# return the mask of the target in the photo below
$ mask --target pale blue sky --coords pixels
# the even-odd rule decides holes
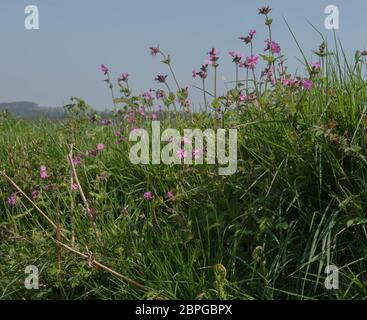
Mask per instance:
[[[306,1],[290,0],[269,0],[265,1],[241,0],[111,0],[0,0],[0,102],[25,100],[34,101],[42,105],[58,106],[68,102],[69,97],[76,96],[86,99],[91,105],[99,109],[111,108],[110,96],[98,67],[103,62],[111,68],[114,79],[125,70],[131,74],[131,85],[138,93],[151,87],[157,87],[153,79],[157,73],[169,73],[157,58],[150,57],[148,47],[159,44],[167,53],[171,53],[178,78],[183,85],[196,83],[191,77],[191,69],[200,66],[210,48],[214,46],[221,51],[220,68],[219,73],[229,79],[235,74],[227,52],[231,50],[248,53],[247,49],[237,38],[253,28],[259,30],[254,43],[259,52],[263,50],[266,31],[262,17],[257,14],[258,7],[268,4],[273,8],[274,27],[273,38],[279,41],[292,69],[303,68],[296,60],[300,55],[281,16],[285,16],[311,60],[311,49],[317,48],[321,41],[318,35],[308,23],[307,19],[332,40],[333,32],[324,29],[324,8],[329,4],[338,5],[340,12],[340,30],[336,31],[349,53],[366,48],[367,30],[364,20],[367,13],[367,2],[363,0],[310,0]],[[27,31],[24,27],[24,8],[30,4],[37,5],[40,11],[40,31]],[[192,89],[194,103],[199,94]]]

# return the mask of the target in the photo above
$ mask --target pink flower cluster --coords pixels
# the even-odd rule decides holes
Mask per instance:
[[[8,199],[8,204],[11,206],[15,206],[17,203],[17,196],[14,194],[13,194],[9,196]]]
[[[47,171],[46,165],[45,167],[44,165],[40,167],[40,178],[42,179],[46,179],[48,178]]]
[[[244,55],[240,53],[235,53],[234,51],[230,51],[228,54],[233,58],[233,62],[236,64],[240,64],[242,59],[244,58]]]
[[[118,78],[118,82],[123,82],[127,83],[129,78],[129,73],[124,73]]]
[[[94,157],[95,157],[101,152],[105,149],[105,145],[103,143],[99,143],[98,145],[97,143],[96,149],[94,149],[90,151],[87,152],[87,155]]]
[[[195,68],[192,72],[192,77],[195,78],[198,76],[202,79],[206,79],[207,75],[208,64],[205,61],[204,64],[201,66],[200,71],[197,71]]]
[[[239,37],[239,39],[246,43],[247,44],[251,43],[253,39],[256,34],[256,30],[255,29],[251,29],[253,30],[250,30],[248,35],[246,36]]]
[[[313,86],[313,81],[309,79],[305,78],[305,79],[296,80],[288,78],[286,78],[282,80],[283,85],[288,87],[292,87],[298,85],[296,86],[301,87],[306,90],[311,90]]]
[[[100,68],[102,73],[105,75],[107,75],[109,73],[109,69],[105,64],[101,64]]]
[[[153,192],[149,191],[146,191],[144,194],[144,199],[147,201],[153,201],[154,199],[154,197]],[[174,193],[172,191],[168,191],[166,194],[166,199],[169,201],[175,201]]]
[[[259,61],[259,57],[257,55],[253,56],[247,57],[245,61],[241,64],[240,63],[240,67],[244,67],[250,69],[255,69],[255,68]]]
[[[281,49],[280,45],[276,42],[274,41],[270,41],[269,39],[264,42],[266,42],[266,46],[264,50],[264,52],[268,51],[269,49],[274,54],[279,54],[281,53]]]
[[[208,60],[205,61],[205,64],[210,65],[212,65],[214,67],[218,67],[218,62],[217,62],[219,59],[219,55],[220,51],[215,48],[212,48],[212,50],[206,54],[208,54]]]

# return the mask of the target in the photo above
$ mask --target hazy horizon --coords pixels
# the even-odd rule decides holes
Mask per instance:
[[[350,56],[358,49],[363,50],[366,44],[363,16],[367,9],[367,2],[355,0],[346,2],[339,0],[330,1],[318,0],[303,2],[286,0],[280,1],[220,1],[212,0],[176,2],[165,0],[148,1],[86,0],[73,1],[19,0],[2,0],[0,4],[0,35],[3,45],[1,53],[0,102],[31,101],[41,106],[61,106],[68,103],[71,96],[76,96],[86,100],[93,107],[99,110],[111,109],[111,97],[98,66],[103,63],[109,66],[114,80],[123,72],[130,72],[131,86],[137,94],[147,89],[160,87],[153,80],[158,73],[169,74],[167,67],[159,63],[158,57],[150,57],[148,48],[159,44],[164,51],[171,54],[173,66],[182,85],[200,84],[200,80],[191,79],[191,70],[200,66],[210,48],[215,47],[221,51],[219,76],[231,80],[234,76],[234,67],[227,53],[231,50],[248,54],[248,48],[237,38],[255,28],[258,32],[255,39],[256,52],[262,52],[267,35],[263,17],[258,15],[257,8],[269,4],[273,9],[271,14],[274,20],[273,39],[279,42],[289,62],[290,70],[302,72],[302,66],[297,60],[301,55],[283,20],[283,15],[294,31],[310,61],[314,56],[311,50],[316,49],[321,42],[321,38],[308,22],[311,23],[331,40],[334,32],[324,28],[325,13],[324,8],[328,5],[337,5],[340,11],[340,29],[336,31]],[[29,31],[24,28],[24,8],[30,4],[38,6],[40,13],[40,30]],[[191,94],[194,104],[201,104],[200,93],[192,87]]]

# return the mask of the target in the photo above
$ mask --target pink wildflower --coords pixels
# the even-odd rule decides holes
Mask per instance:
[[[294,84],[294,80],[287,78],[286,78],[282,80],[283,85],[288,86],[292,86]]]
[[[139,108],[139,112],[142,117],[145,117],[145,110],[144,106],[142,106]]]
[[[156,93],[156,99],[160,99],[164,97],[164,91],[162,90],[157,90]]]
[[[246,97],[244,93],[243,92],[242,90],[239,95],[239,100],[241,101],[245,101]]]
[[[77,156],[73,161],[74,165],[78,166],[82,164],[82,162],[81,155],[77,155]]]
[[[17,196],[14,194],[12,194],[8,199],[8,204],[11,206],[15,206],[17,203]]]
[[[97,150],[100,151],[104,150],[105,146],[103,143],[99,143],[97,146]]]
[[[311,62],[311,65],[313,69],[318,70],[322,67],[321,66],[320,62],[316,61],[318,62]]]
[[[264,7],[266,6],[263,7],[258,9],[259,13],[259,14],[264,15],[268,15],[271,11],[272,9],[268,6]]]
[[[251,43],[256,33],[256,30],[254,29],[252,29],[247,36],[240,37],[238,38],[247,44]]]
[[[181,149],[178,150],[177,153],[178,158],[181,159],[185,158],[186,156],[187,155],[185,150],[181,148]]]
[[[131,128],[130,132],[135,132],[141,128],[138,127],[133,127],[135,128]]]
[[[36,200],[39,196],[40,192],[37,190],[33,190],[35,191],[32,191],[31,195],[33,200]]]
[[[189,140],[188,138],[184,136],[184,138],[183,136],[181,142],[184,144],[191,144],[190,138]]]
[[[48,178],[47,171],[47,170],[46,166],[41,166],[40,169],[40,177],[41,179],[45,179]]]
[[[104,75],[107,75],[109,71],[108,67],[104,64],[103,63],[100,67],[101,70]]]
[[[141,95],[145,100],[149,102],[149,101],[153,101],[154,99],[154,98],[151,94],[150,90],[146,92],[145,92]]]
[[[166,195],[166,198],[169,200],[174,201],[175,198],[173,192],[172,191],[168,191]]]
[[[152,192],[148,191],[144,193],[144,196],[145,200],[150,201],[154,199],[153,194]]]
[[[153,56],[157,55],[160,51],[161,50],[157,47],[152,47],[148,48],[150,49],[150,54]]]
[[[243,54],[232,52],[234,51],[230,51],[228,54],[233,58],[233,61],[235,64],[239,64],[244,57]]]
[[[194,158],[199,158],[203,153],[204,152],[200,149],[197,148],[193,149],[192,154]]]
[[[302,85],[305,90],[309,90],[313,87],[313,83],[312,80],[308,79],[303,79],[302,81]]]
[[[249,32],[249,37],[253,38],[256,34],[256,30],[255,29],[251,29]]]
[[[219,59],[219,50],[218,50],[214,48],[213,47],[211,51],[207,53],[209,55],[209,59],[204,62],[204,64],[213,65],[213,67],[218,67],[218,63],[217,62]]]
[[[167,79],[168,75],[164,75],[160,74],[156,76],[155,80],[160,83],[165,83],[166,81],[166,77]]]
[[[151,116],[151,120],[155,121],[156,120],[158,119],[157,113],[156,112],[152,112]]]
[[[118,78],[118,82],[127,82],[129,77],[129,73],[124,73]]]
[[[250,69],[254,69],[258,63],[259,58],[256,54],[256,56],[251,56],[246,58],[245,62],[240,65],[242,67],[248,68]]]
[[[94,149],[94,150],[89,151],[88,150],[87,155],[94,157],[96,157],[98,153],[98,150]]]
[[[112,125],[112,121],[108,119],[102,119],[100,123],[102,124],[100,125],[108,126]]]
[[[266,45],[267,43],[266,49],[265,47],[264,51],[267,51],[271,49],[271,52],[274,54],[279,54],[281,53],[281,49],[280,45],[276,42],[274,41],[270,41],[269,39],[267,40],[266,41]]]

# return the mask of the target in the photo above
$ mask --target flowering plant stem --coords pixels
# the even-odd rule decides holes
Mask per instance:
[[[239,67],[237,63],[236,66],[236,81],[235,88],[238,89],[238,79]]]
[[[180,90],[180,86],[176,77],[174,70],[173,70],[169,56],[168,54],[168,58],[161,50],[160,53],[162,56],[165,62],[168,66],[174,80],[178,90]]]
[[[176,119],[178,115],[178,111],[174,100],[172,103],[173,105],[176,117]],[[170,87],[166,81],[165,84],[170,95],[173,94],[172,89],[171,91]]]
[[[176,84],[178,91],[180,88],[180,86],[178,82],[172,67],[170,62],[168,65],[172,75]]]
[[[252,68],[252,72],[253,76],[254,85],[258,101],[260,99],[260,95],[258,86],[256,78],[256,76],[254,68]]]
[[[202,81],[203,93],[204,103],[205,109],[205,113],[207,113],[208,109],[206,95],[205,80],[203,77]]]
[[[108,72],[107,74],[107,78],[111,94],[112,102],[113,102],[114,114],[116,118],[117,114],[117,108],[116,104],[115,97],[113,89],[113,86],[110,78],[110,74]]]
[[[272,45],[272,34],[271,25],[272,24],[268,23],[269,39],[270,43],[269,48],[269,57],[273,60],[274,56]],[[273,75],[275,81],[276,79],[276,75],[275,62],[273,61],[270,63],[269,64],[269,68],[272,67],[273,71]],[[269,18],[267,14],[266,16],[266,20],[269,21]],[[265,81],[268,82],[268,79]]]
[[[214,99],[218,98],[217,97],[217,68],[218,67],[214,66]]]

